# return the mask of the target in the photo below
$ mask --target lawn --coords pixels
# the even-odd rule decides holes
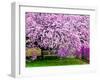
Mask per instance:
[[[26,67],[35,67],[48,66],[55,66],[68,65],[76,65],[85,64],[89,64],[83,60],[82,60],[75,58],[63,58],[61,59],[53,57],[52,58],[48,57],[47,57],[42,60],[38,59],[40,60],[30,61],[26,61]]]

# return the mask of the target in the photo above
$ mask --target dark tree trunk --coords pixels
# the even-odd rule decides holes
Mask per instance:
[[[41,58],[43,61],[44,57],[43,50],[41,48]]]
[[[82,59],[84,59],[84,47],[82,47]]]
[[[44,48],[43,47],[39,47],[41,48],[41,58],[43,61],[44,57],[44,53],[43,52]]]

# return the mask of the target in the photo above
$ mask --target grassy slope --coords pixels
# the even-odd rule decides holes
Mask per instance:
[[[73,58],[67,58],[59,59],[60,58],[53,59],[47,59],[49,58],[42,60],[37,60],[29,62],[26,62],[26,67],[37,67],[41,66],[39,67],[44,66],[55,66],[68,65],[75,65],[84,64],[88,64],[84,61],[79,59]]]

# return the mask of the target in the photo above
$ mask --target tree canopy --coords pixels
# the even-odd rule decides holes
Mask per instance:
[[[31,12],[26,12],[25,15],[25,19],[26,23],[25,21],[26,31],[26,36],[30,41],[32,43],[28,45],[32,47],[33,47],[37,44],[40,47],[46,49],[55,49],[59,50],[60,48],[64,48],[66,49],[66,53],[69,55],[73,54],[74,55],[79,55],[81,52],[82,50],[81,49],[84,45],[84,48],[87,54],[89,54],[89,50],[86,49],[89,49],[90,32],[89,28],[90,24],[90,17],[89,15],[75,14],[69,14],[53,13],[47,13]]]

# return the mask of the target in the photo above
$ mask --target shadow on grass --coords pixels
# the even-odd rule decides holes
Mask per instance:
[[[43,58],[45,59],[39,59],[32,61],[26,61],[26,67],[36,67],[49,66],[55,66],[68,65],[75,65],[88,64],[85,60],[83,60],[75,58],[63,58],[61,59],[57,57],[53,57],[48,56],[48,57]]]

